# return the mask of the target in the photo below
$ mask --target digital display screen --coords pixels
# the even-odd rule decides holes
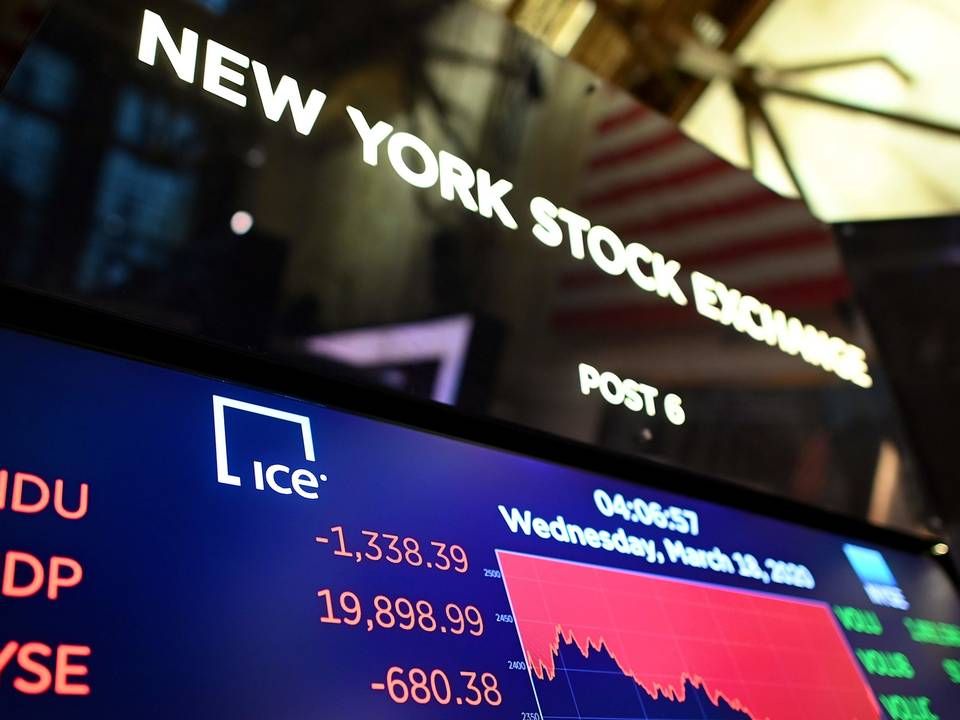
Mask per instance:
[[[4,421],[0,439],[0,560],[0,718],[508,718],[512,720],[636,719],[911,720],[952,717],[960,697],[960,604],[948,575],[935,560],[684,496],[609,477],[336,410],[322,405],[5,330],[0,358]]]

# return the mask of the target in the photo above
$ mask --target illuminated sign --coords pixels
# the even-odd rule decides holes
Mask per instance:
[[[303,135],[310,135],[326,99],[326,95],[314,89],[304,103],[297,81],[285,74],[274,87],[266,66],[213,40],[207,40],[202,75],[202,86],[205,91],[241,107],[247,107],[247,97],[239,91],[245,85],[245,77],[241,70],[252,68],[264,115],[273,122],[279,122],[287,107],[290,108],[296,130]],[[144,16],[137,59],[151,66],[156,64],[158,49],[161,48],[179,78],[188,83],[194,83],[197,72],[199,37],[195,31],[183,29],[179,45],[174,39],[159,15],[146,9]]]
[[[612,405],[622,405],[634,412],[645,411],[647,415],[652,417],[657,414],[657,400],[661,393],[658,389],[645,383],[641,383],[629,378],[622,379],[616,374],[610,371],[601,372],[589,364],[579,363],[580,388],[583,395],[588,395],[594,390],[598,390],[605,401]],[[662,408],[669,422],[675,425],[682,425],[685,420],[685,413],[682,406],[682,400],[677,394],[669,393],[663,397]]]
[[[612,276],[627,275],[639,289],[684,307],[692,294],[696,311],[704,317],[833,374],[866,389],[873,385],[864,350],[700,272],[691,272],[681,285],[681,264],[638,242],[624,243],[614,231],[538,195],[529,202],[533,236],[546,246],[556,248],[566,243],[571,256],[579,261],[588,258],[601,271]],[[441,197],[514,230],[520,227],[506,200],[514,185],[504,178],[494,180],[489,172],[445,151],[435,152],[424,140],[409,132],[399,131],[384,121],[370,122],[360,109],[347,106],[346,111],[361,141],[363,163],[377,167],[384,156],[396,175],[411,186],[425,190],[438,188]],[[297,132],[306,136],[312,132],[327,96],[314,88],[304,101],[298,82],[285,74],[275,86],[266,66],[213,40],[207,40],[201,72],[203,90],[240,107],[247,107],[244,71],[251,69],[264,117],[278,123],[289,108]],[[184,29],[178,42],[159,15],[147,9],[144,15],[138,54],[139,60],[154,67],[161,49],[178,77],[186,83],[195,83],[198,72],[200,38],[195,31]]]

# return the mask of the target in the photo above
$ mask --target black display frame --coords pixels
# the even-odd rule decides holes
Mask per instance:
[[[960,593],[960,575],[947,556],[935,556],[930,549],[944,539],[910,534],[757,490],[725,479],[710,477],[648,458],[615,453],[605,449],[495,419],[470,416],[450,406],[409,396],[394,390],[331,378],[259,355],[116,315],[75,301],[9,285],[0,285],[0,327],[169,369],[186,372],[297,398],[376,420],[587,471],[836,534],[935,559],[943,567]]]

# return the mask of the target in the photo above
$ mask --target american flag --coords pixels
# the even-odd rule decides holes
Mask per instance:
[[[758,183],[751,174],[730,165],[684,135],[677,126],[622,93],[598,92],[598,105],[587,146],[578,211],[596,225],[604,225],[615,231],[625,244],[635,241],[682,263],[681,275],[697,270],[785,311],[804,317],[834,307],[837,301],[849,296],[850,290],[830,229],[815,219],[799,201],[782,197]],[[636,287],[627,276],[609,277],[585,261],[572,265],[561,277],[553,321],[566,330],[680,326],[694,320],[696,313]]]
[[[40,24],[51,4],[50,0],[7,0],[0,9],[0,88],[3,85],[19,60],[29,40]]]

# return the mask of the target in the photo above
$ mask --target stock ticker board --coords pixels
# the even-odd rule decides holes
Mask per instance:
[[[0,433],[0,717],[7,718],[325,718],[508,718],[512,720],[741,719],[921,720],[956,717],[960,701],[960,606],[949,578],[932,559],[685,497],[551,463],[363,417],[284,396],[3,330],[2,379],[3,427]]]

